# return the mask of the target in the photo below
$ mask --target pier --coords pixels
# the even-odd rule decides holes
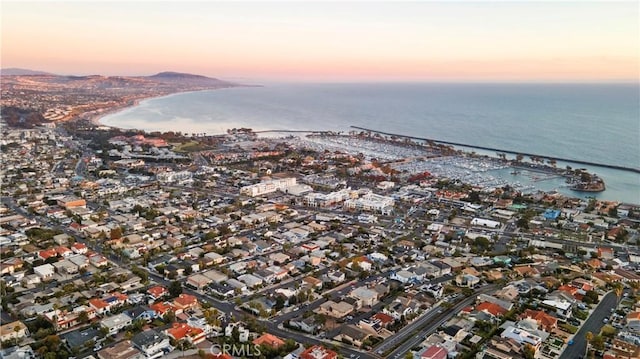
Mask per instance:
[[[405,138],[448,145],[460,146],[477,149],[492,151],[511,154],[518,155],[539,157],[552,160],[568,162],[584,165],[595,166],[633,172],[636,173],[640,173],[640,168],[636,168],[616,165],[599,163],[588,161],[563,158],[551,156],[541,156],[537,154],[526,153],[483,146],[466,144],[448,141],[411,136],[380,131],[356,126],[350,126],[351,128],[363,131],[389,136],[393,136],[401,138]]]

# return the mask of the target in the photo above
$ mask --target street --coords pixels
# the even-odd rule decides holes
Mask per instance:
[[[602,299],[593,312],[574,336],[572,345],[568,345],[560,357],[560,359],[575,359],[585,355],[587,346],[586,333],[590,332],[597,336],[604,325],[603,319],[611,314],[610,309],[616,307],[617,303],[617,298],[614,292],[608,292]]]

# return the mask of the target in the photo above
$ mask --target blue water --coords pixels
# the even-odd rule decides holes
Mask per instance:
[[[142,101],[139,105],[105,117],[102,122],[116,127],[218,134],[234,127],[250,127],[256,130],[280,129],[297,130],[325,130],[348,131],[352,125],[389,132],[550,156],[640,168],[640,89],[637,84],[403,84],[270,84],[263,87],[247,87],[179,94]],[[628,172],[599,168],[589,168],[605,178],[609,188],[598,197],[640,203],[640,176]]]

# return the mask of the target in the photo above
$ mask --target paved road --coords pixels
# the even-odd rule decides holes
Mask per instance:
[[[605,295],[596,308],[575,335],[573,339],[574,343],[566,348],[559,359],[575,359],[584,356],[587,347],[586,338],[586,333],[590,331],[595,335],[599,333],[602,327],[604,326],[603,319],[611,315],[611,308],[615,308],[617,305],[617,298],[614,292],[610,292]]]
[[[465,307],[474,302],[478,294],[493,292],[497,287],[494,285],[489,285],[475,291],[473,295],[466,298],[451,308],[433,311],[421,319],[421,323],[420,323],[403,334],[405,338],[419,328],[419,333],[413,335],[394,350],[386,357],[394,359],[402,357],[414,347],[423,341],[425,337],[436,331],[438,327],[460,312]],[[381,346],[377,348],[377,350],[386,349]]]

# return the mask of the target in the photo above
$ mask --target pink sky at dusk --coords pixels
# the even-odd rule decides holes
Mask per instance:
[[[640,6],[638,2],[341,2],[177,2],[149,1],[127,2],[46,2],[2,1],[2,33],[1,64],[3,68],[19,67],[65,74],[144,75],[166,70],[188,72],[228,79],[318,81],[637,81],[639,76],[640,50]]]

